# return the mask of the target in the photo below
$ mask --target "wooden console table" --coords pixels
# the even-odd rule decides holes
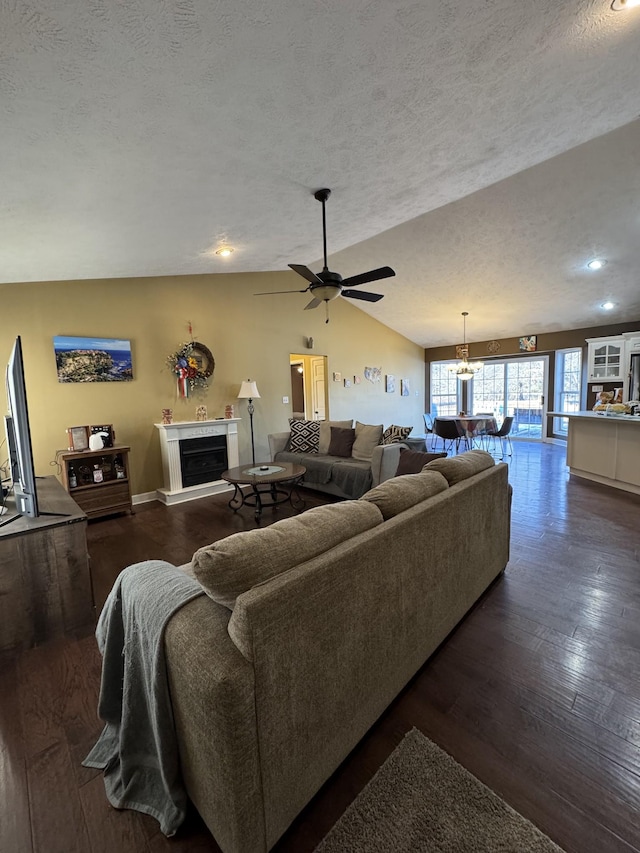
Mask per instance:
[[[0,653],[29,648],[93,623],[95,619],[86,536],[87,517],[54,476],[36,479],[40,512],[66,513],[63,517],[42,515],[35,519],[21,517],[0,528]],[[10,512],[16,507],[9,501]]]

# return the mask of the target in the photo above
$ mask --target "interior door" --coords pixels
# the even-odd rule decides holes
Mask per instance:
[[[315,356],[310,358],[311,384],[311,408],[313,413],[312,418],[315,420],[325,420],[327,415],[327,408],[326,359],[324,356]]]

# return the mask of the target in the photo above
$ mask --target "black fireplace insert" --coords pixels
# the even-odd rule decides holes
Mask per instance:
[[[228,468],[227,445],[226,435],[219,436],[205,436],[198,438],[180,440],[180,457],[182,480],[182,487],[193,486],[216,481],[220,479],[223,472]]]

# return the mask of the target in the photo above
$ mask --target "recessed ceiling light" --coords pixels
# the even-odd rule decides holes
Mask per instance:
[[[592,270],[598,270],[602,268],[606,263],[606,261],[602,259],[593,259],[587,263],[587,267]]]
[[[614,0],[611,4],[611,9],[615,11],[620,11],[635,7],[640,5],[640,0]]]
[[[215,254],[222,257],[228,257],[233,253],[234,249],[229,246],[223,246],[215,251]]]
[[[615,303],[614,303],[610,301],[605,301],[607,302],[602,303],[601,307],[605,310],[611,310],[615,307]]]

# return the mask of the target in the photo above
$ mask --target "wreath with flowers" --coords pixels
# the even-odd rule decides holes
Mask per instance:
[[[189,341],[184,343],[173,353],[167,357],[167,365],[177,378],[177,384],[178,396],[185,398],[193,394],[206,391],[209,386],[208,380],[213,374],[215,363],[213,356],[209,349],[197,341]]]

